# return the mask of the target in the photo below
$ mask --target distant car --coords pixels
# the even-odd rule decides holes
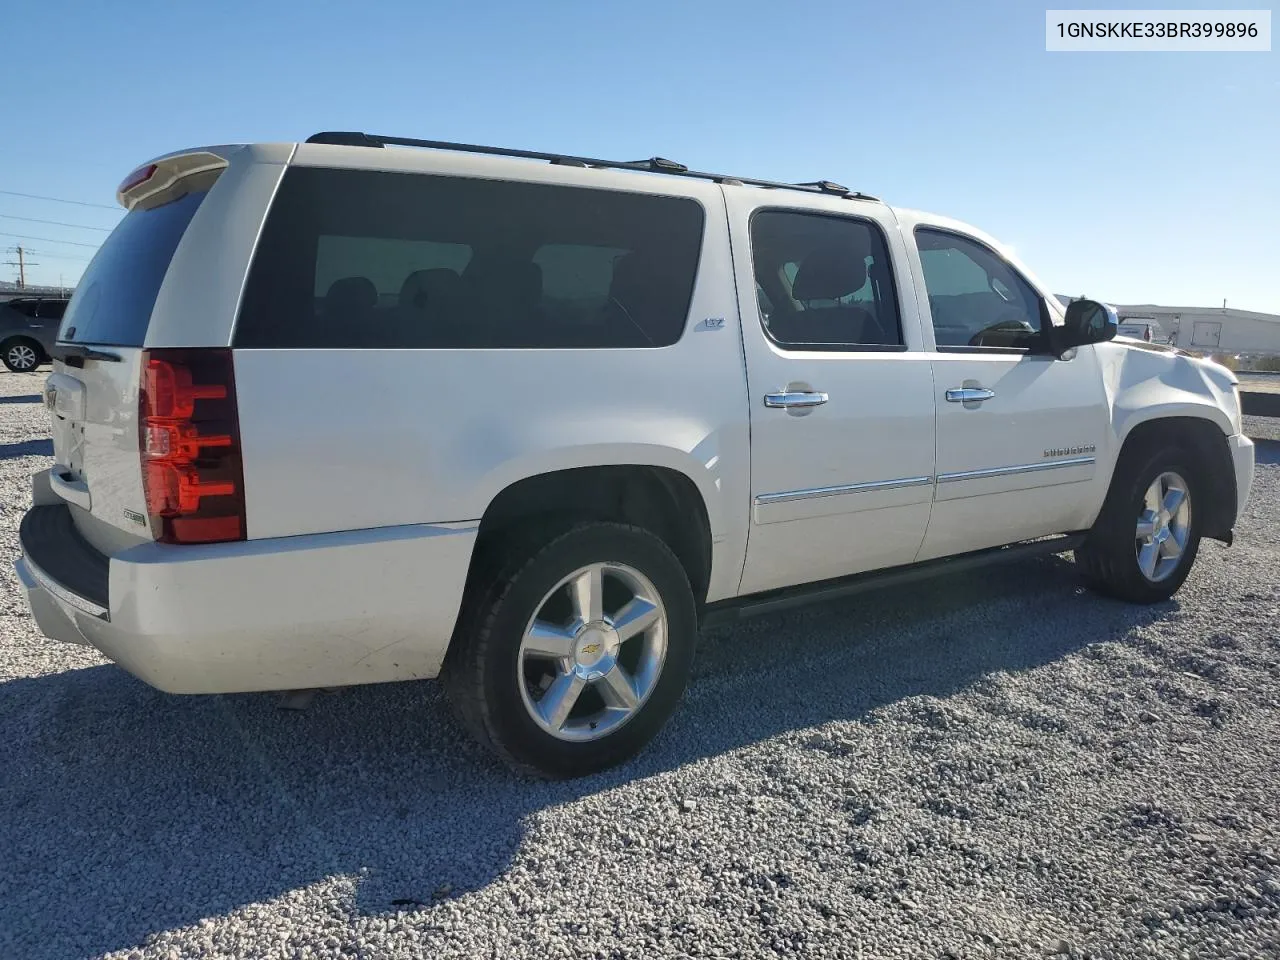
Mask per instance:
[[[69,300],[55,297],[22,297],[0,303],[0,358],[9,370],[15,372],[30,372],[43,363],[47,363]]]
[[[1122,319],[1117,330],[1118,336],[1129,337],[1147,342],[1163,342],[1163,334],[1158,324],[1153,321]]]

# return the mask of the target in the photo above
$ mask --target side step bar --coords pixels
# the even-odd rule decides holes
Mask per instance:
[[[721,626],[741,618],[849,596],[869,590],[909,583],[949,573],[963,572],[989,565],[1070,551],[1081,545],[1088,536],[1084,531],[1003,546],[915,564],[900,566],[720,601],[707,605],[702,612],[701,627]]]

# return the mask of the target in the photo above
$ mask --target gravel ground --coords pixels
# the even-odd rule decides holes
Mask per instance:
[[[180,698],[155,692],[88,650],[41,641],[18,595],[11,565],[29,474],[48,462],[38,376],[0,377],[0,958],[162,957],[601,957],[813,955],[832,957],[1278,957],[1280,946],[1280,441],[1262,444],[1258,480],[1235,548],[1208,543],[1177,601],[1144,610],[1098,599],[1077,587],[1069,561],[1057,558],[756,620],[705,636],[686,703],[647,754],[621,770],[565,785],[516,781],[461,735],[432,681],[322,694],[308,712],[281,711],[271,695]]]

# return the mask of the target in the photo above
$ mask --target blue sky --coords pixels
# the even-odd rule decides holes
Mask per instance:
[[[351,129],[625,158],[666,156],[698,168],[787,180],[833,179],[898,204],[952,215],[984,228],[1008,244],[1056,291],[1122,302],[1232,306],[1280,313],[1280,53],[1046,54],[1043,4],[1020,2],[665,2],[362,2],[80,3],[47,1],[23,6],[8,22],[10,54],[25,36],[38,47],[38,69],[6,63],[11,92],[0,150],[0,190],[110,204],[119,179],[153,154],[206,143],[300,139],[320,129]],[[52,240],[97,243],[106,233],[13,219],[22,217],[104,227],[119,219],[112,211],[0,195],[0,233],[48,238],[30,241],[0,234],[0,250],[22,242],[37,252],[36,281],[74,280],[93,249]]]

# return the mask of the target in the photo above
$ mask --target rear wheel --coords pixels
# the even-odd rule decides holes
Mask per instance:
[[[489,571],[476,577],[442,677],[450,698],[466,727],[510,765],[525,772],[554,777],[581,776],[617,764],[638,752],[665,723],[680,698],[688,678],[697,631],[694,597],[684,570],[667,545],[646,530],[613,522],[578,525],[536,546],[507,545],[480,568]]]
[[[1200,540],[1200,516],[1197,507],[1199,476],[1190,453],[1182,448],[1161,446],[1135,450],[1122,456],[1105,505],[1086,544],[1076,550],[1076,561],[1088,584],[1102,593],[1132,602],[1151,603],[1168,599],[1179,589],[1194,563]]]
[[[0,348],[0,358],[8,369],[13,372],[29,372],[35,369],[43,359],[43,350],[36,341],[23,337],[7,340]]]

